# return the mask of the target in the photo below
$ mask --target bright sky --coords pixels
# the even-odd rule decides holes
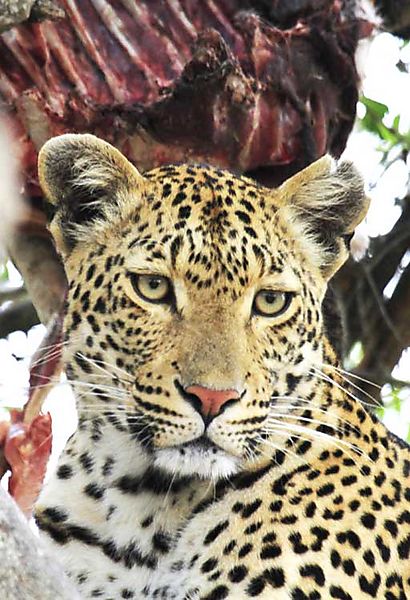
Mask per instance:
[[[408,165],[396,162],[385,174],[374,188],[373,184],[380,178],[381,171],[379,165],[380,154],[376,148],[375,138],[370,134],[356,130],[350,139],[344,157],[354,161],[371,187],[372,205],[366,222],[360,229],[360,236],[374,236],[388,232],[401,213],[399,209],[390,199],[394,196],[401,197],[407,192]],[[410,44],[400,52],[400,41],[388,34],[381,34],[375,39],[366,53],[365,59],[362,52],[361,61],[365,66],[366,75],[363,81],[363,90],[366,96],[388,105],[391,111],[388,117],[392,121],[396,114],[401,114],[401,127],[403,132],[410,130],[410,76],[394,68],[400,58],[404,63],[410,63]],[[30,331],[27,336],[22,332],[14,332],[5,340],[0,340],[0,418],[6,415],[1,406],[20,406],[24,403],[28,382],[28,366],[30,357],[42,337],[44,330],[43,326],[37,326]],[[62,384],[51,392],[43,409],[52,413],[54,436],[54,460],[63,447],[66,440],[76,428],[76,416],[72,394],[67,385]],[[410,417],[410,400],[409,391],[404,389],[401,393],[403,400],[400,412],[390,408],[385,411],[384,419],[388,427],[402,437],[408,436]],[[410,350],[407,349],[393,375],[401,379],[410,380]],[[12,272],[12,283],[16,284],[19,280],[19,274]],[[387,292],[391,293],[394,281]],[[364,108],[359,105],[359,113]]]

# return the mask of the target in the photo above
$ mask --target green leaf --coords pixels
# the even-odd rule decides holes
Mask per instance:
[[[387,127],[383,121],[384,118],[388,112],[388,106],[384,104],[363,96],[360,100],[366,110],[364,117],[360,121],[362,128],[378,136],[384,144],[377,150],[383,153],[382,164],[387,160],[387,155],[393,147],[397,146],[403,150],[410,151],[410,132],[403,134],[399,132],[400,120],[400,115],[395,116],[391,127]]]
[[[397,132],[399,131],[400,117],[400,115],[396,115],[393,121],[392,129],[393,129]]]
[[[5,263],[0,263],[0,282],[5,282],[9,280],[9,274],[7,266]]]
[[[366,107],[367,111],[371,113],[375,117],[379,117],[377,118],[382,119],[387,114],[388,110],[388,106],[384,104],[374,100],[366,97],[367,96],[362,96],[360,100],[361,100],[362,104]]]
[[[385,408],[383,407],[379,407],[375,410],[376,414],[381,421],[383,421],[385,413]]]

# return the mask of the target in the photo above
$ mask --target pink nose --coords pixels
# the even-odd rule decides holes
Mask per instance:
[[[231,400],[240,400],[240,393],[233,389],[225,390],[214,390],[198,385],[193,385],[186,388],[185,391],[190,394],[195,395],[200,400],[201,406],[201,413],[205,416],[214,416],[218,414],[224,404]]]

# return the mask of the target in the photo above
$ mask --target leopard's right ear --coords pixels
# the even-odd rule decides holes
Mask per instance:
[[[47,199],[56,206],[56,214],[50,227],[60,251],[64,254],[70,251],[78,241],[87,239],[107,222],[111,222],[122,215],[126,207],[134,197],[136,206],[143,179],[135,167],[112,145],[90,134],[67,134],[50,139],[40,150],[38,163],[39,169],[39,181]]]

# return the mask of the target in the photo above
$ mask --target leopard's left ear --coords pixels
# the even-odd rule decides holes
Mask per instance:
[[[344,263],[348,255],[348,243],[355,228],[365,217],[369,204],[369,200],[364,191],[363,179],[351,162],[342,162],[337,165],[333,159],[328,155],[321,158],[283,183],[277,191],[276,199],[286,212],[288,219],[294,220],[299,227],[300,234],[313,249],[312,253],[325,278],[329,279]]]
[[[62,254],[66,254],[76,245],[98,233],[98,227],[119,218],[132,198],[138,199],[138,193],[144,180],[135,167],[114,147],[105,141],[88,134],[66,134],[48,140],[40,151],[38,160],[40,184],[48,200],[56,206],[56,213],[50,228]]]

